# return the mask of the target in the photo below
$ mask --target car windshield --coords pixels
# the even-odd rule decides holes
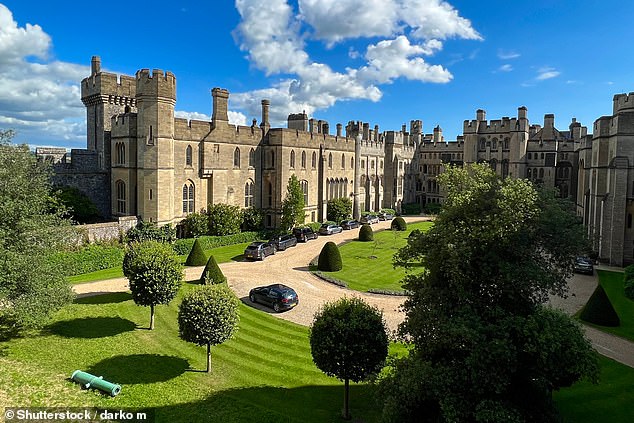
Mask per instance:
[[[247,248],[247,250],[256,250],[258,249],[259,245],[249,245]]]

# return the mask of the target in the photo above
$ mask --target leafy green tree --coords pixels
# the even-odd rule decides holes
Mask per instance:
[[[294,173],[289,179],[287,187],[287,193],[282,205],[281,229],[286,232],[295,226],[304,224],[305,220],[304,203],[304,197],[302,189],[297,177]]]
[[[129,284],[134,302],[138,305],[150,307],[151,314],[150,323],[150,330],[154,329],[154,323],[155,305],[168,304],[175,298],[181,285],[183,276],[182,268],[175,253],[170,245],[156,241],[145,241],[139,243],[135,242],[128,246],[123,263],[123,273],[129,280]]]
[[[213,236],[220,236],[236,234],[240,232],[240,226],[242,222],[242,214],[240,209],[238,206],[220,203],[209,205],[207,212],[209,220],[209,234]]]
[[[386,326],[381,312],[375,307],[369,305],[358,297],[348,298],[344,297],[335,302],[325,304],[315,315],[314,320],[310,328],[310,343],[313,360],[319,369],[329,376],[336,377],[344,382],[345,387],[343,417],[349,420],[349,381],[360,382],[381,370],[387,356],[389,341]]]
[[[199,239],[195,239],[194,243],[186,259],[185,264],[187,266],[202,266],[206,264],[208,259],[199,241]]]
[[[209,285],[226,283],[227,279],[222,272],[215,259],[213,255],[211,255],[208,260],[200,279],[200,283],[205,285]]]
[[[149,240],[168,243],[173,243],[176,239],[176,229],[170,224],[164,225],[159,227],[156,223],[147,221],[140,221],[136,227],[130,229],[126,234],[125,240],[129,243],[136,242],[151,241]]]
[[[218,345],[231,338],[237,330],[239,321],[238,306],[239,308],[239,300],[225,284],[199,287],[186,294],[179,308],[178,319],[180,337],[185,341],[194,343],[200,346],[207,345],[207,373],[211,372],[211,346]]]
[[[101,218],[99,211],[96,206],[88,196],[75,187],[64,186],[57,189],[55,195],[69,212],[71,215],[73,220],[80,224],[93,223],[97,221]]]
[[[12,145],[13,131],[0,131],[0,326],[1,336],[11,336],[22,328],[37,327],[45,323],[50,314],[71,301],[73,294],[63,275],[48,258],[56,252],[68,246],[72,233],[69,220],[65,219],[64,207],[53,196],[50,181],[50,168],[48,164],[37,160],[26,145]]]
[[[202,212],[195,212],[187,215],[187,217],[180,223],[183,225],[185,237],[190,238],[196,238],[202,236],[207,235],[209,231],[209,218],[206,213]]]
[[[348,198],[337,198],[328,201],[327,206],[327,219],[338,223],[348,218],[352,213],[352,201]]]
[[[558,199],[550,192],[537,190],[529,181],[509,178],[502,180],[487,166],[475,165],[465,168],[450,168],[438,178],[448,196],[432,228],[426,232],[415,232],[395,257],[395,264],[403,266],[422,265],[425,271],[406,275],[404,288],[411,293],[405,303],[406,319],[399,332],[413,344],[409,356],[394,364],[381,383],[385,401],[384,416],[385,421],[552,421],[557,418],[550,392],[585,377],[596,381],[597,371],[596,357],[580,331],[563,315],[552,316],[541,307],[550,294],[564,295],[566,288],[566,279],[572,275],[574,258],[586,246],[582,227],[566,201]],[[574,360],[562,359],[562,354],[568,349]],[[423,415],[414,414],[423,409]]]
[[[264,211],[260,209],[254,207],[250,207],[242,210],[242,223],[241,227],[243,231],[258,231],[263,228],[264,216]]]

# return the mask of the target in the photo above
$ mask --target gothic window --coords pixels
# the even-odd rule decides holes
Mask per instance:
[[[543,179],[544,175],[544,170],[545,169],[541,168],[539,170],[539,178],[542,179]]]
[[[361,160],[361,169],[363,170],[365,167],[365,161],[363,160]]]
[[[502,161],[502,177],[504,178],[508,177],[509,171],[509,163],[506,159]]]
[[[273,151],[271,151],[270,158],[270,167],[273,168],[275,167],[275,152]]]
[[[233,160],[233,166],[237,168],[241,167],[240,166],[240,150],[237,146],[234,151]]]
[[[306,168],[306,152],[304,151],[302,151],[301,160],[301,168],[304,169]]]
[[[316,154],[314,151],[312,154],[311,165],[311,166],[314,170],[316,167]]]
[[[148,145],[154,145],[154,137],[153,132],[153,128],[150,124],[146,141],[147,146]]]
[[[344,169],[345,169],[345,154],[342,154],[341,159],[341,168]]]
[[[328,166],[331,170],[332,168],[332,153],[329,153],[328,162]]]
[[[268,184],[268,207],[272,207],[273,190],[271,181]]]
[[[186,162],[185,165],[188,166],[192,166],[192,148],[189,144],[186,148],[185,161]]]
[[[291,150],[290,157],[290,167],[293,168],[295,167],[295,154],[294,150]]]
[[[371,169],[374,169],[375,165],[374,161],[372,159],[371,164]]]
[[[490,163],[490,165],[491,169],[495,172],[497,169],[497,161],[496,159],[492,159]]]
[[[116,183],[116,198],[117,202],[116,207],[117,213],[122,214],[126,214],[126,185],[124,181],[118,180]]]
[[[541,153],[541,158],[543,161],[544,157],[544,153]]]
[[[354,169],[354,157],[352,157],[350,161],[350,168],[353,169]]]
[[[124,165],[126,160],[125,148],[125,144],[123,143],[117,143],[116,146],[116,163],[119,165]]]
[[[509,148],[509,140],[510,139],[506,138],[504,140],[503,148],[504,150],[508,150]]]
[[[244,206],[247,207],[253,207],[254,205],[254,184],[253,180],[249,179],[247,181],[245,185],[245,193],[244,191],[245,197]]]
[[[251,147],[249,154],[249,166],[251,167],[255,167],[255,150],[252,148]]]
[[[527,155],[528,160],[531,160],[532,158],[532,153],[529,152]]]
[[[492,150],[497,150],[497,140],[495,137],[492,142]]]
[[[531,179],[531,168],[528,168],[527,171],[527,179]]]
[[[308,182],[309,181],[303,180],[299,182],[304,196],[304,205],[307,206],[308,206]]]
[[[481,139],[480,142],[480,150],[485,150],[486,146],[486,141],[485,139]]]
[[[195,201],[194,194],[195,194],[194,189],[194,185],[192,181],[188,181],[183,185],[182,194],[182,210],[184,214],[194,212],[194,205]]]
[[[569,178],[569,175],[570,171],[568,167],[567,167],[565,168],[564,169],[564,178]]]

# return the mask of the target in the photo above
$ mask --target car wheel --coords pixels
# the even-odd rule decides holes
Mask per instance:
[[[276,253],[276,249],[272,249],[272,255],[275,255]]]
[[[249,297],[250,301],[255,304],[256,302],[255,296],[252,294],[250,294]]]
[[[280,311],[280,307],[278,303],[277,302],[273,304],[273,309],[275,312],[279,312]]]

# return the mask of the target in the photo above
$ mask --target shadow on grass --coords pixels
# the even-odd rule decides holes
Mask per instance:
[[[243,254],[239,254],[239,255],[234,256],[230,258],[231,261],[240,262],[246,261]]]
[[[86,295],[81,297],[77,297],[73,302],[76,304],[92,304],[96,305],[105,304],[111,304],[124,302],[132,299],[132,294],[128,292],[117,292],[113,293],[106,293],[95,295]]]
[[[102,376],[107,380],[114,383],[123,384],[144,384],[149,383],[164,382],[174,378],[184,373],[189,367],[189,363],[185,360],[179,357],[153,354],[137,354],[135,355],[123,355],[115,356],[101,361],[88,368],[87,372],[97,376]]]
[[[336,422],[345,422],[341,417],[344,391],[343,384],[339,385],[325,386],[305,386],[294,388],[273,387],[265,386],[231,389],[220,391],[200,401],[157,408],[154,413],[158,421],[182,422],[201,421],[224,422],[237,422],[256,421],[260,423],[303,422],[309,423]],[[374,395],[374,387],[367,385],[350,384],[350,413],[353,419],[348,422],[359,423],[379,422],[382,403]]]
[[[68,338],[83,338],[88,339],[101,338],[113,336],[136,329],[137,325],[132,321],[118,317],[89,317],[55,322],[43,329],[43,334],[52,334]]]
[[[248,306],[267,313],[270,314],[278,314],[271,308],[259,303],[255,303],[250,300],[248,296],[245,296],[240,298],[240,299],[244,304]],[[281,311],[282,313],[285,311]]]

